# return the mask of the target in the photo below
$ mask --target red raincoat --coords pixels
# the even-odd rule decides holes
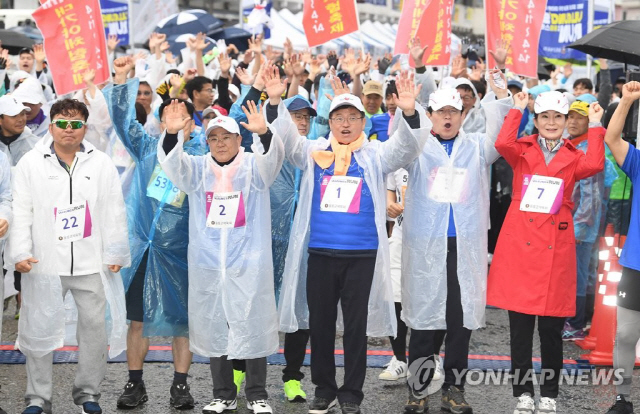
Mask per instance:
[[[501,308],[526,314],[542,316],[570,317],[575,315],[575,305],[577,274],[576,269],[576,250],[572,214],[573,206],[572,197],[575,181],[594,175],[604,169],[604,128],[590,128],[588,134],[588,149],[586,154],[576,148],[567,138],[547,167],[537,135],[517,139],[518,128],[523,114],[517,109],[512,109],[507,116],[495,145],[497,150],[514,169],[512,201],[500,233],[488,278],[487,304]],[[539,175],[564,179],[564,189],[562,205],[556,214],[548,214],[520,211],[524,174]]]

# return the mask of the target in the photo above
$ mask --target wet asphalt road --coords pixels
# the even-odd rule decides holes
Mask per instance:
[[[180,413],[169,406],[169,389],[173,375],[173,365],[166,363],[147,363],[144,368],[144,378],[150,401],[134,410],[117,410],[115,403],[127,379],[127,368],[125,363],[113,363],[108,365],[107,375],[102,385],[102,396],[100,402],[104,413],[142,413],[147,414]],[[593,385],[589,383],[583,385],[561,385],[558,406],[558,413],[606,413],[615,398],[615,387],[611,385]],[[365,397],[361,412],[369,414],[402,413],[407,394],[407,387],[401,382],[385,382],[378,380],[379,368],[368,368],[364,387]],[[487,314],[487,327],[472,334],[470,354],[509,355],[507,315],[505,311],[488,309]],[[509,384],[496,385],[483,383],[476,385],[467,385],[466,395],[476,414],[512,413],[515,403]],[[10,414],[20,414],[24,408],[23,394],[25,390],[26,376],[24,365],[0,365],[0,406]],[[82,413],[81,409],[73,404],[71,392],[76,364],[55,364],[54,369],[54,394],[53,401],[54,413]],[[298,414],[307,413],[307,405],[303,403],[292,404],[285,401],[281,381],[282,366],[268,366],[267,390],[275,413]],[[181,411],[187,413],[200,413],[202,409],[212,398],[209,366],[205,364],[194,364],[190,371],[189,385],[196,402],[195,410]],[[17,323],[13,318],[13,302],[5,313],[2,340],[12,342],[16,339]],[[571,343],[565,343],[565,358],[578,359],[582,351]],[[387,339],[370,338],[370,349],[390,350]],[[429,413],[440,413],[440,400],[438,392],[429,399]],[[306,377],[303,381],[303,389],[311,396],[313,391],[308,367],[302,367]],[[631,397],[640,403],[640,396],[636,369]],[[238,413],[251,413],[245,408],[246,401],[241,391]],[[166,338],[154,338],[154,343],[165,344],[170,341]],[[534,356],[539,356],[539,342],[535,341]],[[344,370],[338,367],[338,383],[340,383]],[[335,347],[342,348],[341,339],[337,338]],[[471,382],[477,382],[477,374],[471,374]]]

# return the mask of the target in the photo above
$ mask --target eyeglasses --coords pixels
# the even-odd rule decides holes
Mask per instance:
[[[469,102],[475,99],[475,97],[473,96],[461,96],[461,99],[466,102]]]
[[[218,143],[228,144],[233,137],[234,139],[234,135],[228,134],[221,137],[222,138],[215,137],[207,138],[207,142],[211,143],[215,145],[220,144]]]
[[[354,123],[363,118],[362,116],[358,117],[354,116],[351,116],[347,118],[341,117],[343,116],[337,116],[339,117],[329,118],[334,122],[340,124],[344,124],[347,119],[349,122],[350,123]]]
[[[293,114],[295,119],[301,121],[303,120],[309,122],[311,118],[311,116],[310,115],[306,115],[295,113],[297,114]]]
[[[64,130],[71,126],[72,129],[75,130],[79,129],[86,125],[86,122],[81,120],[69,120],[59,119],[54,121],[54,124],[59,128]]]
[[[137,94],[137,96],[149,96],[153,93],[150,91],[138,91]]]
[[[207,89],[204,89],[199,92],[203,93],[205,92],[208,93],[212,93],[215,91],[211,88]]]
[[[460,111],[453,109],[440,109],[435,111],[438,115],[443,116],[447,115],[452,116],[460,113]]]

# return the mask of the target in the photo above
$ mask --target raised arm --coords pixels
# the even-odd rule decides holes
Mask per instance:
[[[506,88],[507,83],[505,75],[499,70],[490,70],[489,82],[492,92],[487,94],[483,99],[481,104],[485,115],[486,125],[486,129],[484,147],[484,158],[487,165],[492,163],[499,158],[500,155],[495,148],[495,143],[498,136],[505,121],[505,117],[514,106],[514,102]],[[493,77],[499,75],[502,79],[504,88],[497,87]]]
[[[523,112],[527,105],[528,101],[528,96],[523,91],[514,96],[515,103],[514,108],[509,111],[495,143],[495,148],[505,159],[510,165],[513,168],[518,161],[521,152],[520,145],[517,141],[519,126],[522,118]]]
[[[640,82],[632,81],[623,86],[622,97],[609,123],[605,136],[605,140],[616,161],[619,166],[623,165],[630,147],[629,143],[622,139],[622,132],[627,115],[634,101],[640,98]]]
[[[598,103],[594,101],[589,108],[589,117],[588,144],[586,155],[580,158],[575,173],[577,180],[592,176],[599,172],[603,171],[605,158],[604,149],[604,140],[605,130],[600,125],[600,121],[603,115],[604,111]]]

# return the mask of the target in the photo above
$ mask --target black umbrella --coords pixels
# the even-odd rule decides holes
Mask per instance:
[[[252,34],[245,30],[237,27],[228,27],[217,33],[211,36],[217,40],[224,39],[227,44],[233,44],[241,51],[248,49],[248,41],[252,36]]]
[[[43,43],[43,35],[37,27],[33,26],[16,26],[8,29],[9,30],[23,34],[38,43]]]
[[[9,53],[14,55],[18,53],[23,48],[27,48],[31,47],[35,44],[34,40],[23,34],[15,31],[0,29],[0,40],[2,44],[2,48],[9,50]]]
[[[220,20],[203,10],[194,9],[180,12],[170,16],[160,21],[157,25],[155,31],[170,36],[175,36],[183,34],[195,34],[202,32],[209,36],[222,30],[224,23]]]
[[[626,20],[624,21],[619,21],[603,26],[584,36],[567,47],[569,47],[591,55],[597,58],[603,58],[628,64],[640,65],[640,20]]]

